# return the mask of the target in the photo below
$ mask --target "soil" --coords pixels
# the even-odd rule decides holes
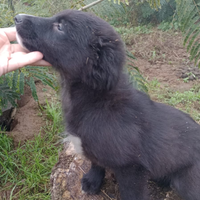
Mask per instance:
[[[194,67],[194,64],[189,62],[189,55],[183,45],[182,37],[180,33],[168,32],[164,32],[155,30],[149,34],[142,34],[133,36],[129,42],[128,49],[136,56],[135,64],[139,69],[144,77],[149,81],[150,81],[156,78],[162,85],[167,85],[174,90],[185,91],[200,83],[200,71]],[[26,87],[25,94],[18,103],[19,103],[19,107],[17,110],[13,124],[13,130],[7,134],[12,136],[16,145],[20,142],[22,143],[28,140],[33,139],[35,135],[39,133],[41,129],[45,124],[45,122],[39,114],[38,105],[31,96],[31,91]],[[75,199],[80,200],[85,198],[72,198],[73,195],[66,188],[62,189],[63,183],[66,187],[66,177],[69,171],[69,167],[73,162],[74,157],[61,154],[59,160],[52,172],[51,182],[52,186],[52,194],[57,191],[61,191],[62,195],[59,194],[51,199],[56,200],[70,200]],[[102,189],[101,196],[94,196],[90,199],[102,199],[104,200],[109,199],[118,200],[119,198],[118,186],[112,173],[108,172]],[[175,193],[167,188],[162,188],[153,182],[149,182],[151,200],[181,200]],[[37,93],[41,104],[44,105],[46,98],[50,100],[54,95],[54,91],[38,82],[36,85],[37,87]],[[80,183],[81,178],[80,174],[77,175],[78,171],[71,177],[71,181],[68,186],[73,187],[78,180],[78,187],[81,188]],[[52,180],[56,181],[56,190],[53,189],[53,184]],[[77,196],[76,192],[79,190],[73,189],[73,194]],[[57,178],[57,176],[63,178],[64,183]],[[44,93],[44,87],[48,91]],[[187,82],[182,80],[186,78]],[[85,170],[89,168],[88,164]],[[85,199],[89,200],[89,196]]]
[[[19,141],[22,145],[25,141],[33,139],[36,135],[40,133],[43,134],[43,132],[41,132],[43,126],[45,126],[45,119],[40,115],[38,114],[40,113],[38,104],[33,98],[31,94],[31,91],[29,87],[25,87],[24,94],[18,102],[18,107],[15,114],[14,119],[11,125],[11,129],[12,131],[6,133],[9,135],[13,138],[15,147],[19,145]],[[53,96],[55,96],[55,91],[51,88],[42,84],[39,80],[36,84],[37,93],[40,105],[42,106],[46,104],[46,98],[48,101],[52,101]]]
[[[183,38],[181,34],[182,33],[166,32],[155,30],[151,34],[135,35],[132,40],[132,44],[129,43],[128,48],[137,59],[135,60],[135,64],[139,69],[142,74],[147,80],[151,81],[156,78],[162,85],[166,85],[175,90],[182,91],[188,90],[195,85],[200,83],[200,69],[193,64],[195,63],[191,63],[189,59],[189,53],[187,53],[186,49],[183,45]],[[185,79],[186,81],[182,80]]]

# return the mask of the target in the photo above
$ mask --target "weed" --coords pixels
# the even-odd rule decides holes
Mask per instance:
[[[162,30],[163,31],[167,31],[171,29],[172,29],[172,23],[170,22],[163,22],[158,25],[158,29]]]
[[[182,79],[184,80],[183,81],[186,83],[190,80],[192,79],[190,78],[196,79],[196,77],[194,73],[192,72],[186,73],[187,75],[187,77]]]
[[[200,94],[199,85],[198,87],[196,86],[193,88],[187,91],[182,92],[178,91],[175,91],[171,89],[167,86],[157,87],[157,81],[153,80],[154,81],[149,82],[149,91],[150,95],[154,100],[154,98],[160,102],[173,106],[185,112],[190,114],[195,120],[199,121],[200,119],[199,109],[200,105]]]
[[[150,60],[155,60],[156,56],[157,55],[155,50],[150,52],[153,54],[152,55],[152,56]]]
[[[52,102],[50,103],[46,100],[45,112],[47,116],[47,117],[51,122],[52,120],[52,125],[51,129],[53,132],[57,131],[58,132],[62,132],[62,130],[58,130],[56,129],[63,126],[61,126],[62,124],[62,119],[61,121],[62,117],[61,104],[60,102]]]
[[[167,22],[164,21],[160,23],[157,28],[163,31],[168,31],[172,29],[176,31],[180,29],[180,23],[176,22],[177,21]]]
[[[185,77],[187,78],[183,78],[184,83],[187,83],[189,81],[189,77]]]
[[[155,87],[159,88],[160,87],[160,83],[159,82],[155,77],[150,83],[151,86],[154,87]]]

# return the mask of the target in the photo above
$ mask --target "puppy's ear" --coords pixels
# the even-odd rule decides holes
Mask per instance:
[[[124,50],[123,45],[120,39],[115,35],[113,38],[108,38],[101,36],[97,37],[91,42],[90,47],[90,55],[86,60],[86,65],[83,74],[83,81],[94,89],[101,90],[109,90],[113,88],[117,83],[119,78],[119,75],[121,72],[124,61]]]

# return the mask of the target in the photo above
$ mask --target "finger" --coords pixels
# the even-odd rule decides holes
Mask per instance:
[[[16,28],[14,27],[10,27],[12,28],[0,28],[0,31],[3,31],[6,35],[8,37],[9,41],[16,41]]]
[[[37,66],[53,66],[51,64],[46,61],[41,59],[41,60],[38,61],[34,63],[28,65]],[[17,52],[13,54],[11,54],[11,58],[13,59],[17,59],[15,58],[19,59],[20,56],[23,56],[27,54],[28,53],[22,52]]]
[[[13,71],[20,68],[25,66],[28,65],[32,65],[30,64],[35,63],[43,58],[43,55],[39,52],[33,52],[17,57],[13,57],[13,58],[9,60],[8,67],[7,73],[8,72]]]

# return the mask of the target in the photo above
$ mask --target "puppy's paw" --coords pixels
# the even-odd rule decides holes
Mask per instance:
[[[103,178],[97,176],[93,176],[89,173],[88,173],[84,175],[81,182],[82,182],[82,190],[87,193],[93,195],[93,194],[97,194],[101,191],[100,190],[103,180]]]

